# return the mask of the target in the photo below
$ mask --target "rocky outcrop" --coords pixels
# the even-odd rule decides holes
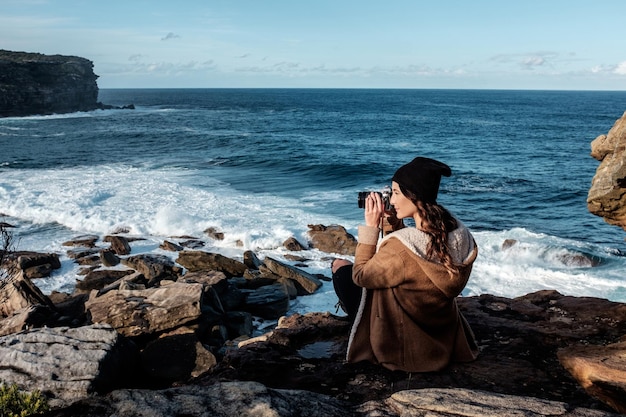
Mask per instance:
[[[591,143],[591,156],[601,162],[592,181],[587,200],[588,209],[591,213],[604,218],[607,223],[619,226],[626,230],[626,112],[622,117],[618,119],[608,133],[599,136]]]
[[[609,417],[611,413],[579,408],[570,408],[566,403],[463,389],[428,389],[399,391],[382,401],[372,401],[357,406],[326,396],[307,391],[292,389],[273,389],[255,382],[219,382],[210,386],[186,386],[159,391],[137,390],[118,390],[103,398],[77,403],[65,410],[49,413],[50,417],[70,416],[75,417],[116,416],[195,416],[230,417],[234,416],[285,417],[299,416],[316,417],[462,417],[473,416],[492,417],[515,416],[538,417],[544,416],[559,417]]]
[[[1,300],[0,329],[0,380],[19,383],[21,389],[46,387],[45,394],[54,401],[56,416],[155,415],[319,415],[390,416],[518,415],[609,416],[612,411],[623,412],[626,395],[623,338],[626,331],[626,305],[595,298],[564,296],[554,291],[542,291],[514,299],[485,295],[459,298],[458,305],[473,328],[481,352],[476,362],[455,364],[440,372],[413,374],[389,371],[369,363],[347,364],[345,359],[350,323],[344,318],[328,312],[286,316],[291,299],[317,291],[326,277],[309,274],[299,268],[268,257],[261,259],[248,250],[241,261],[201,251],[180,248],[176,262],[164,256],[121,255],[126,269],[103,269],[98,254],[111,249],[96,237],[75,239],[68,253],[88,271],[72,295],[55,293],[46,298],[22,272],[31,262],[15,262],[20,278],[12,280]],[[57,339],[72,347],[72,354],[49,352]],[[328,231],[330,243],[340,228],[320,226],[316,232]],[[80,361],[92,372],[77,374],[73,363]],[[338,254],[346,246],[340,238],[336,248],[328,247],[329,253]],[[114,361],[98,352],[109,351]],[[306,267],[306,258],[297,261]]]
[[[97,81],[98,76],[93,72],[93,62],[81,57],[57,55],[46,55],[37,53],[17,52],[0,50],[0,117],[16,117],[34,115],[58,114],[99,109],[119,108],[98,102],[98,91]],[[121,108],[134,109],[132,104]]]
[[[93,71],[93,63],[87,59],[73,56],[48,55],[0,50],[0,116],[21,116],[37,114],[63,113],[93,110],[97,108],[98,93],[97,78]]]
[[[88,397],[93,392],[105,392],[120,387],[120,381],[132,380],[137,356],[136,348],[125,340],[109,326],[94,325],[77,328],[42,328],[13,335],[0,337],[0,381],[8,381],[33,390],[37,390],[52,397],[52,406],[62,405],[80,398]]]

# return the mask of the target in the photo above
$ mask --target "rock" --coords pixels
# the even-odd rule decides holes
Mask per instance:
[[[141,353],[141,363],[146,375],[154,380],[153,382],[159,381],[160,385],[187,381],[209,371],[217,362],[215,356],[204,347],[194,332],[183,330],[165,334],[155,340],[148,343]]]
[[[224,382],[205,386],[186,386],[157,391],[149,390],[120,390],[112,392],[104,398],[82,400],[66,409],[51,413],[50,417],[69,416],[79,417],[98,416],[123,416],[127,417],[144,416],[182,416],[193,417],[197,416],[226,417],[240,416],[277,417],[299,416],[316,417],[349,417],[354,414],[349,412],[346,404],[338,400],[310,392],[269,388],[256,382]]]
[[[0,116],[23,116],[37,114],[63,113],[93,110],[97,108],[98,87],[96,82],[97,77],[93,72],[93,63],[83,58],[71,56],[48,55],[20,52],[13,52],[2,50],[0,54]]]
[[[283,263],[267,256],[264,260],[264,264],[270,271],[279,276],[291,279],[297,284],[297,287],[303,295],[312,294],[318,290],[322,285],[321,281],[315,276],[297,268]]]
[[[604,346],[585,345],[569,346],[558,351],[558,357],[562,364],[583,387],[589,394],[608,404],[619,413],[626,414],[626,341]]]
[[[14,252],[11,257],[17,257],[16,263],[18,268],[24,271],[37,267],[44,266],[49,271],[61,268],[61,262],[58,255],[55,253],[22,252]]]
[[[160,245],[160,249],[161,249],[174,252],[181,251],[184,249],[183,246],[177,244],[166,240]]]
[[[66,253],[67,255],[70,259],[79,260],[79,259],[95,255],[99,255],[100,250],[95,248],[87,248],[89,249],[69,250]]]
[[[505,239],[502,244],[501,249],[504,250],[508,249],[518,244],[518,241],[514,239]]]
[[[180,252],[176,262],[191,271],[208,271],[212,270],[222,272],[228,277],[239,276],[243,275],[247,268],[245,264],[236,260],[224,256],[220,254],[201,251],[185,251]]]
[[[40,291],[38,287],[31,282],[31,280],[24,276],[23,273],[18,272],[10,277],[3,280],[0,284],[0,318],[8,317],[21,310],[29,307],[33,305],[40,305],[52,307],[50,300]]]
[[[150,288],[143,290],[124,290],[110,291],[99,297],[95,291],[91,293],[89,299],[85,304],[86,310],[91,314],[93,323],[105,323],[113,327],[121,334],[127,336],[137,336],[170,330],[199,318],[202,313],[202,306],[203,284],[196,284],[176,283],[158,288]]]
[[[314,398],[322,404],[337,404],[345,415],[385,416],[440,415],[527,415],[610,416],[609,400],[602,402],[587,393],[560,363],[556,353],[565,347],[583,344],[601,346],[618,342],[626,331],[626,305],[595,298],[563,296],[554,291],[542,291],[513,299],[488,295],[458,298],[458,305],[475,332],[481,353],[475,362],[455,364],[440,372],[413,374],[389,371],[377,365],[366,363],[346,364],[345,353],[350,326],[346,319],[327,313],[296,314],[280,318],[277,326],[266,334],[243,343],[237,336],[251,329],[251,316],[221,309],[214,286],[178,282],[157,289],[162,290],[178,285],[204,286],[202,311],[213,310],[230,319],[226,322],[193,320],[161,331],[149,340],[146,332],[134,341],[148,340],[144,352],[152,366],[145,369],[153,375],[148,382],[159,385],[173,379],[182,380],[193,373],[197,378],[184,382],[187,386],[172,389],[187,393],[202,392],[204,396],[213,388],[230,380],[234,386],[252,381],[262,385],[263,389],[283,394],[297,390],[300,397]],[[156,408],[166,415],[174,409],[194,415],[195,411],[183,407],[198,402],[193,393],[188,397],[179,396],[172,390],[130,390],[126,389],[103,396],[92,396],[62,410],[56,410],[54,415],[131,415],[156,412]],[[232,340],[214,366],[210,365],[210,356],[195,343],[195,336],[206,334],[200,341],[204,344],[209,340]],[[134,292],[127,302],[136,304],[135,309],[140,310],[148,303]],[[183,297],[163,293],[159,298],[173,302],[177,297],[182,305],[194,304]],[[278,415],[289,415],[295,406],[291,399],[284,403]],[[607,372],[602,385],[608,387],[618,381]],[[135,322],[150,332],[153,328],[142,318],[137,316]],[[254,403],[265,394],[257,393],[248,398],[246,404]],[[225,397],[220,407],[233,407],[230,397]],[[116,394],[126,392],[123,409]],[[221,287],[233,279],[221,279],[216,282]],[[623,392],[614,393],[610,399],[622,398]],[[214,409],[202,407],[205,416]],[[170,310],[162,305],[161,316]],[[174,341],[180,337],[180,351]],[[208,365],[210,371],[200,375]],[[200,364],[193,358],[199,354]]]
[[[132,346],[122,339],[118,333],[108,326],[95,325],[77,328],[69,328],[65,327],[36,329],[13,335],[0,337],[0,380],[9,384],[14,383],[23,389],[38,390],[51,398],[51,406],[62,406],[95,393],[105,393],[132,379],[136,354]]]
[[[0,117],[17,117],[41,114],[65,113],[81,111],[88,111],[97,109],[120,108],[103,104],[97,101],[98,95],[97,76],[93,71],[93,65],[92,61],[77,56],[45,55],[36,53],[18,52],[0,50]],[[121,108],[134,109],[133,104]]]
[[[76,280],[75,291],[76,294],[87,293],[93,290],[99,290],[133,273],[133,270],[112,270],[106,269],[104,270],[95,270],[88,273],[83,280]]]
[[[577,408],[572,409],[565,403],[532,398],[499,394],[475,390],[461,389],[422,389],[418,390],[408,390],[396,392],[387,399],[381,402],[377,401],[369,402],[357,407],[359,415],[377,417],[381,416],[396,417],[412,416],[453,417],[477,416],[486,417],[514,416],[536,416],[598,417],[611,415],[609,413]]]
[[[622,117],[617,120],[607,135],[601,135],[594,140],[591,145],[591,156],[601,161],[592,180],[592,184],[587,196],[587,208],[593,214],[604,218],[607,223],[619,226],[626,230],[626,112]]]
[[[16,333],[32,328],[36,328],[44,326],[50,321],[50,317],[54,316],[54,311],[50,307],[38,304],[34,304],[24,308],[16,312],[12,315],[0,320],[0,336],[3,336]]]
[[[254,270],[258,270],[262,263],[253,251],[248,250],[243,253],[243,261],[246,266],[250,269]]]
[[[148,286],[156,286],[162,280],[175,280],[178,278],[179,268],[176,267],[171,259],[163,255],[153,254],[142,254],[140,255],[132,256],[120,260],[122,264],[139,272],[142,273],[148,282]]]
[[[187,239],[189,240],[181,241],[180,244],[183,248],[196,249],[197,249],[201,248],[205,246],[205,242],[199,239]]]
[[[103,266],[108,267],[116,266],[120,263],[120,259],[115,253],[112,249],[108,249],[104,250],[101,250],[99,253],[100,262],[101,262]]]
[[[223,240],[224,238],[224,233],[222,232],[218,232],[216,228],[212,227],[208,227],[204,232],[206,235],[215,240]]]
[[[254,290],[241,290],[246,295],[245,304],[241,308],[245,311],[247,311],[254,315],[267,319],[276,319],[287,313],[289,306],[290,297],[287,288],[279,282],[271,285],[267,285]]]
[[[283,244],[283,245],[287,250],[292,251],[301,251],[306,249],[298,240],[293,237],[289,237]]]
[[[310,246],[324,252],[331,253],[335,253],[345,255],[354,255],[357,243],[357,242],[353,235],[349,234],[343,226],[335,225],[326,226],[322,225],[308,225],[309,229],[308,234],[311,240]]]
[[[104,238],[104,241],[110,243],[110,248],[115,254],[120,255],[127,255],[131,253],[131,248],[128,241],[129,240],[122,236],[109,235]]]
[[[329,314],[315,313],[304,315],[293,315],[280,320],[264,342],[251,343],[240,349],[228,351],[225,357],[210,374],[202,377],[203,383],[228,380],[253,380],[275,388],[304,389],[336,397],[357,404],[385,398],[397,390],[452,387],[568,403],[569,410],[579,408],[612,411],[610,407],[586,393],[559,361],[557,351],[565,347],[582,343],[601,345],[617,342],[626,332],[626,305],[595,298],[563,296],[554,291],[541,291],[513,299],[485,295],[458,298],[459,307],[471,325],[481,350],[477,361],[463,364],[453,364],[442,372],[415,374],[388,371],[381,367],[367,363],[348,364],[344,362],[349,330],[348,321]],[[306,359],[299,352],[305,348],[309,357],[312,346],[319,354],[311,359]]]
[[[76,237],[69,241],[64,242],[62,245],[65,246],[81,246],[89,248],[93,248],[99,239],[98,235],[85,235]]]

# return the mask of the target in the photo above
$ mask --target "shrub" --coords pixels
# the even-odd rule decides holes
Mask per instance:
[[[50,409],[46,399],[41,393],[37,391],[30,393],[21,392],[15,384],[7,385],[0,382],[0,417],[24,417],[43,414]]]

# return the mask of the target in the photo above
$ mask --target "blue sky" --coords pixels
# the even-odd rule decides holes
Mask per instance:
[[[301,1],[295,0],[182,0],[176,1],[144,0],[0,0],[0,49],[79,56],[92,60],[100,88],[241,87],[368,88],[428,88],[626,90],[626,0],[446,0],[352,1],[330,0]]]

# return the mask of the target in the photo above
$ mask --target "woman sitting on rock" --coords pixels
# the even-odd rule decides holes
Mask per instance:
[[[469,230],[443,207],[436,202],[441,176],[451,176],[451,170],[447,165],[429,158],[418,157],[397,170],[392,179],[391,210],[386,211],[380,193],[370,193],[365,202],[365,226],[359,226],[354,265],[345,260],[337,259],[332,263],[333,282],[341,304],[353,322],[347,350],[347,362],[369,361],[393,370],[412,372],[440,371],[453,361],[470,361],[476,358],[478,352],[472,331],[457,307],[456,298],[466,286],[478,249]],[[413,218],[416,227],[405,227],[402,219]],[[379,240],[382,228],[384,237]]]

